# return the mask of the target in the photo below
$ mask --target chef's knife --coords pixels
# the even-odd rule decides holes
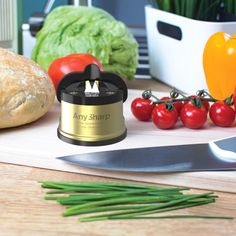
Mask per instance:
[[[171,146],[154,147],[127,149],[97,152],[59,157],[57,158],[69,163],[85,167],[108,170],[117,171],[144,172],[160,172],[158,173],[173,172],[198,171],[227,170],[236,170],[236,137],[231,137],[226,139],[218,140],[209,143],[201,144],[195,144]]]

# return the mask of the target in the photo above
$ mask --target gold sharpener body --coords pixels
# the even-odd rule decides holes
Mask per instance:
[[[75,104],[63,101],[61,101],[61,115],[60,122],[58,130],[58,135],[61,139],[65,141],[73,144],[88,145],[102,145],[114,143],[121,140],[125,138],[127,133],[125,125],[125,121],[123,115],[123,101],[119,101],[114,103],[109,104],[95,105],[85,105]]]

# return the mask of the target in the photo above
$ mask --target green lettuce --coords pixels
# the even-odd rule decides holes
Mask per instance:
[[[54,59],[73,53],[88,53],[98,58],[103,65],[105,70],[119,74],[122,78],[133,79],[138,62],[138,45],[136,41],[125,25],[123,23],[116,20],[108,13],[101,9],[90,7],[61,6],[55,9],[47,16],[43,27],[36,36],[37,40],[32,55],[32,59],[41,65],[46,71]]]

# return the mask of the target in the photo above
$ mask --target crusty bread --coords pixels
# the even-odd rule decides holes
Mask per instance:
[[[29,59],[4,49],[0,48],[0,128],[4,128],[13,127],[29,123],[36,120],[45,114],[53,104],[55,96],[55,91],[52,83],[46,72],[43,71],[36,63]]]

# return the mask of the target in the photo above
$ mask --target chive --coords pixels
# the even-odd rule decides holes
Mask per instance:
[[[162,9],[165,11],[171,12],[170,1],[168,0],[162,0]]]
[[[153,206],[153,205],[146,206],[136,210],[134,210],[127,212],[120,212],[115,214],[101,215],[97,217],[107,217],[121,215],[129,217],[133,217],[138,215],[141,214],[145,214],[152,213],[152,212],[166,207],[173,206],[179,203],[182,203],[188,200],[204,196],[207,194],[200,194],[201,195],[190,196],[186,196],[181,199],[173,200],[169,201],[169,202],[156,205]],[[70,213],[70,211],[66,214],[70,214],[74,212],[73,211],[72,209]],[[76,210],[75,207],[74,209]],[[208,194],[210,193],[206,193]],[[91,218],[93,218],[92,216]]]
[[[131,216],[114,214],[104,214],[102,215],[96,215],[88,217],[79,218],[79,221],[83,222],[92,221],[96,221],[108,219],[119,219],[123,218],[124,219],[128,219],[136,217],[140,217],[141,214],[135,216]],[[154,211],[145,212],[145,215],[147,215],[159,213],[171,211],[187,208],[188,208],[201,205],[207,204],[213,202],[209,200],[207,201],[191,204],[183,204],[178,206],[174,206],[161,209]],[[141,217],[143,217],[142,215]]]
[[[94,214],[89,216],[80,218],[80,222],[101,220],[120,219],[159,219],[158,216],[151,216],[149,215],[165,212],[212,203],[218,197],[212,192],[201,194],[183,194],[183,191],[191,189],[187,188],[164,188],[146,185],[117,182],[110,182],[106,183],[100,182],[50,182],[45,181],[41,182],[42,188],[52,189],[45,198],[47,200],[54,200],[63,205],[65,205],[66,210],[62,216],[67,216],[88,214]],[[99,212],[109,212],[105,214],[95,214]],[[213,215],[212,219],[218,217]],[[189,216],[182,216],[187,218]]]
[[[236,1],[234,0],[227,0],[225,4],[226,8],[226,11],[231,14],[235,14],[236,12]]]
[[[121,190],[121,188],[117,188],[106,186],[99,185],[95,186],[81,185],[75,186],[77,185],[68,184],[68,185],[57,183],[46,183],[48,184],[43,184],[42,187],[46,188],[59,189],[54,191],[57,193],[56,191],[59,193],[62,193],[64,191],[79,191],[84,192],[89,190],[89,191],[93,190],[97,191],[99,190],[103,191],[116,190]],[[51,193],[55,193],[53,192],[51,192]]]
[[[60,186],[68,187],[72,186],[73,187],[77,186],[78,187],[86,187],[84,186],[91,187],[101,187],[99,186],[106,187],[121,187],[122,189],[127,187],[130,188],[142,188],[146,189],[165,190],[187,190],[191,190],[188,188],[166,188],[158,187],[150,185],[134,184],[125,183],[121,182],[78,182],[54,182],[44,181],[39,183],[43,184],[42,185],[42,187],[51,188],[51,186],[56,186],[60,188]]]
[[[67,196],[48,196],[48,194],[45,198],[45,200],[56,200],[62,204],[67,202],[74,201],[86,201],[113,198],[124,196],[134,195],[135,196],[148,196],[146,195],[153,196],[163,196],[163,194],[166,196],[174,198],[179,197],[183,195],[181,192],[173,192],[169,191],[167,192],[163,192],[157,191],[159,192],[152,191],[154,192],[148,192],[145,190],[131,190],[129,191],[115,192],[99,194],[74,194]]]
[[[163,212],[163,208],[165,212],[167,208],[161,207],[161,209],[160,210],[160,205],[161,204],[157,205],[151,204],[153,205],[142,205],[138,207],[140,208],[135,207],[136,210],[137,208],[137,211],[121,212],[118,214],[140,214],[144,212],[147,213],[147,212],[150,214],[154,212],[154,213],[159,212]],[[190,202],[183,203],[180,209],[181,209],[184,204],[184,209],[186,206],[189,207],[192,205],[195,206],[195,205],[204,204],[210,203],[215,201],[212,199],[210,200],[203,200],[192,202],[188,201]],[[75,215],[79,213],[80,213],[80,209],[76,210],[73,210],[73,212],[66,212],[62,215],[66,216]],[[88,209],[86,210],[90,210],[89,211],[95,208],[86,208],[86,209],[82,209],[82,211]],[[106,206],[109,207],[106,209],[109,209],[110,206]],[[129,208],[127,206],[127,208],[125,210]],[[133,210],[132,207],[131,209]],[[109,216],[111,216],[110,214]],[[113,214],[112,215],[113,217]]]
[[[226,10],[228,13],[232,13],[233,5],[233,4],[232,0],[227,0],[227,3],[225,4],[226,6]]]
[[[186,1],[185,4],[185,14],[184,15],[189,18],[192,18],[193,2],[194,1],[189,0],[191,1]]]
[[[122,206],[107,206],[103,207],[91,208],[79,210],[76,212],[78,216],[79,215],[82,214],[99,212],[110,211],[124,210],[128,210],[133,209],[131,210],[143,208],[142,207],[144,206],[135,206],[129,205],[126,205]],[[189,207],[192,207],[200,205],[207,204],[212,202],[212,200],[205,200],[207,201],[203,201],[194,203],[183,203],[182,205],[178,206],[169,207],[157,210],[153,213],[158,213],[170,211],[181,209]],[[151,212],[148,214],[152,214]],[[154,204],[153,206],[155,206]],[[157,204],[156,206],[158,206]]]
[[[149,194],[144,192],[138,191],[131,191],[124,193],[125,192],[110,194],[105,194],[87,195],[74,195],[59,197],[61,196],[49,196],[45,199],[48,200],[56,200],[60,202],[61,203],[73,201],[83,201],[98,200],[102,200],[110,198],[114,198],[113,199],[122,197],[133,196],[138,197],[136,196],[143,197],[144,197],[148,195]],[[183,195],[179,195],[167,194],[165,192],[165,197],[168,197],[168,199],[175,198],[182,198]],[[158,195],[155,196],[162,196],[163,198],[163,195],[156,194]],[[196,196],[190,194],[187,196]],[[205,197],[214,197],[212,196],[208,196],[208,195]],[[138,201],[134,201],[132,202],[136,202]],[[140,194],[140,195],[138,194],[139,192]],[[153,196],[152,194],[151,196]],[[192,201],[194,201],[193,199]]]
[[[141,195],[142,197],[142,194],[149,195],[149,194],[150,193],[145,190],[131,190],[133,191],[129,191],[123,192],[125,191],[119,192],[105,194],[89,195],[71,195],[67,197],[62,197],[58,200],[64,201],[77,200],[94,200],[103,199],[119,197],[133,195],[137,195],[135,196]],[[160,193],[152,192],[151,196],[152,195],[162,196],[162,194]],[[171,193],[168,192],[164,194],[166,195],[170,195],[173,196],[176,196]]]
[[[67,188],[55,190],[49,191],[48,190],[47,194],[67,193],[74,192],[84,192],[82,193],[89,192],[93,192],[110,193],[120,192],[121,191],[126,192],[134,190],[144,191],[148,192],[149,190],[149,193],[155,195],[163,193],[163,192],[167,194],[170,193],[181,194],[183,193],[179,192],[187,189],[173,190],[167,189],[161,190],[149,189],[139,188],[141,189],[136,188],[132,189],[120,189],[119,191],[115,190],[106,189],[90,188],[80,188],[72,187],[74,188],[69,187],[65,187]]]
[[[108,206],[96,207],[92,208],[80,209],[76,211],[72,212],[75,213],[72,215],[78,215],[90,213],[102,212],[109,211],[116,211],[125,210],[136,209],[140,209],[140,206],[134,205],[115,205],[113,206]],[[64,217],[69,216],[64,214],[63,214]]]
[[[203,16],[202,14],[203,20],[214,21],[216,20],[217,13],[220,2],[219,0],[209,0],[209,2],[207,6],[205,6],[205,10],[203,12]]]
[[[180,12],[180,4],[181,4],[179,0],[174,0],[174,4],[175,12],[174,10],[175,14],[178,14],[179,16]]]
[[[170,200],[166,197],[161,197],[151,196],[145,197],[147,196],[136,197],[130,196],[132,197],[123,197],[116,199],[117,198],[113,199],[103,200],[99,201],[91,202],[79,205],[69,208],[67,210],[64,214],[64,216],[68,216],[73,214],[74,212],[75,211],[80,209],[93,207],[109,205],[116,204],[121,204],[140,201],[141,204],[143,202],[150,203],[164,201]]]
[[[42,182],[42,186],[43,188],[47,188],[60,189],[58,190],[49,191],[48,194],[62,193],[71,192],[98,192],[99,188],[101,192],[105,192],[109,191],[109,188],[112,188],[111,193],[113,190],[122,191],[120,190],[127,191],[133,189],[146,189],[160,191],[178,191],[189,190],[189,188],[161,188],[152,186],[144,185],[139,185],[135,184],[133,185],[124,183],[110,182],[106,183],[96,182],[91,183],[86,182],[80,183],[71,182],[67,183],[63,182]]]
[[[232,0],[157,0],[155,1],[151,1],[153,7],[159,8],[161,10],[169,12],[186,17],[199,20],[211,21],[215,21],[217,20],[217,16],[219,12],[219,7],[221,3],[223,3],[227,12],[231,13],[235,13],[236,7],[236,1]]]
[[[181,15],[184,16],[185,16],[185,12],[186,0],[182,0],[181,3],[180,7],[181,5]]]
[[[215,216],[199,215],[172,215],[168,216],[148,217],[138,217],[128,218],[129,219],[165,219],[182,218],[186,218],[191,219],[191,218],[208,219],[228,219],[232,220],[233,218],[234,217],[222,216]],[[124,217],[118,217],[114,218],[112,217],[107,219],[128,219]]]
[[[47,194],[51,194],[64,193],[79,192],[82,193],[86,193],[91,192],[89,193],[95,192],[99,192],[101,193],[110,191],[111,190],[107,190],[103,188],[104,189],[100,188],[66,188],[64,189],[49,191],[48,190]]]

